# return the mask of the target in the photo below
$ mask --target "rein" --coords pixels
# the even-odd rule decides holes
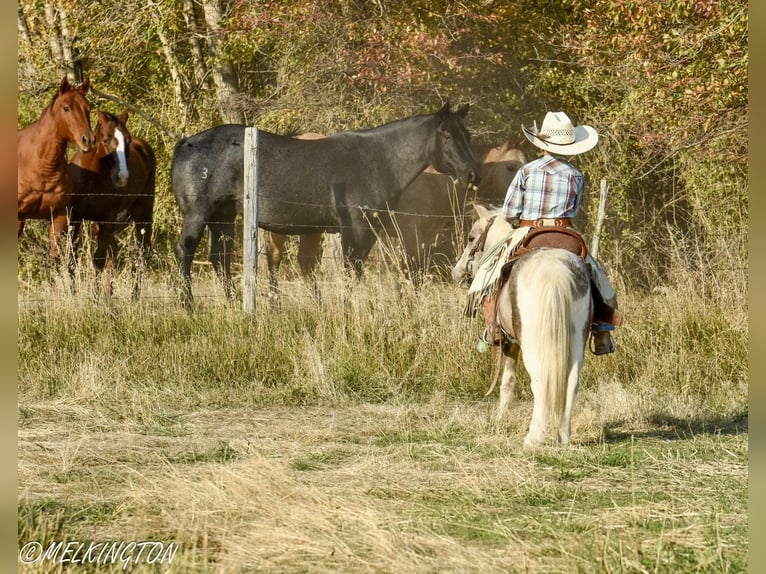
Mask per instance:
[[[474,258],[477,252],[483,251],[485,246],[488,234],[491,227],[494,222],[496,216],[489,217],[489,219],[487,224],[469,253],[470,258]]]

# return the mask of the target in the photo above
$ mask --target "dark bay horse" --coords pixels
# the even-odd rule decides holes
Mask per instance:
[[[70,142],[83,152],[91,150],[95,144],[95,137],[90,125],[90,105],[86,98],[90,85],[88,78],[80,86],[72,86],[64,76],[56,94],[37,120],[19,131],[17,136],[18,212],[18,236],[21,236],[26,219],[41,219],[49,221],[49,251],[52,258],[57,260],[60,254],[59,241],[64,235],[67,228],[67,210],[71,202],[72,184],[67,165],[67,147]]]
[[[479,182],[474,191],[451,176],[438,172],[429,166],[406,188],[392,211],[380,216],[381,235],[389,246],[383,250],[384,256],[401,259],[403,269],[416,283],[425,271],[443,271],[451,267],[458,255],[456,225],[468,224],[460,237],[467,236],[471,216],[466,211],[466,201],[471,200],[483,203],[502,203],[510,183],[517,170],[526,162],[525,155],[508,140],[502,145],[472,144],[473,156],[479,160]],[[298,263],[303,277],[310,277],[321,261],[323,234],[318,233],[299,235]],[[283,255],[287,235],[270,233],[266,246],[267,258],[272,289],[277,290],[277,274]],[[306,134],[297,137],[312,138],[323,137],[316,134]]]
[[[506,281],[500,285],[497,303],[497,321],[505,334],[500,350],[503,368],[497,417],[500,421],[512,397],[519,353],[523,353],[523,363],[530,376],[534,401],[532,417],[524,447],[534,447],[543,443],[552,433],[557,444],[566,445],[570,442],[572,409],[576,394],[593,312],[590,275],[580,254],[564,248],[535,247],[530,243],[530,249],[513,263]],[[484,271],[479,265],[485,252],[491,252],[495,246],[506,241],[512,228],[502,215],[502,208],[489,210],[477,205],[478,219],[470,232],[468,244],[453,270],[453,278],[459,283]],[[487,394],[493,390],[494,382]]]
[[[116,234],[133,222],[135,240],[139,250],[139,261],[134,264],[135,278],[133,297],[137,298],[140,293],[142,275],[149,262],[151,245],[153,207],[155,195],[156,161],[154,151],[146,141],[131,135],[127,127],[129,112],[125,108],[119,117],[99,110],[96,129],[98,142],[95,151],[75,153],[69,165],[69,170],[73,184],[73,196],[71,206],[71,226],[72,240],[75,253],[79,243],[81,227],[84,220],[95,222],[97,243],[93,259],[95,268],[101,272],[109,260],[117,259],[119,248]]]
[[[464,125],[468,105],[452,111],[447,103],[439,111],[405,118],[372,129],[342,132],[317,140],[305,140],[260,131],[259,166],[259,227],[285,235],[327,232],[340,233],[346,264],[359,275],[362,263],[377,239],[368,222],[378,213],[395,204],[402,192],[428,164],[470,182],[477,176],[478,167],[470,147],[470,135]],[[176,254],[183,280],[183,301],[189,305],[192,300],[190,271],[193,257],[206,225],[211,231],[210,259],[231,296],[229,265],[235,215],[242,210],[244,179],[244,125],[221,125],[179,141],[175,148],[171,171],[173,191],[184,219]]]

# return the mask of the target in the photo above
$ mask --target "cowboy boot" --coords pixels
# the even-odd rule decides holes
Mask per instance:
[[[482,299],[482,309],[484,314],[486,326],[481,338],[489,345],[496,346],[501,345],[501,335],[496,320],[496,296],[487,296]]]
[[[610,332],[614,329],[614,325],[606,323],[598,323],[594,322],[591,326],[591,337],[592,341],[591,350],[594,355],[601,355],[611,353],[615,351],[615,345]]]

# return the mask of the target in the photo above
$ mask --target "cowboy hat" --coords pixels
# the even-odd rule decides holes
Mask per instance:
[[[585,152],[593,148],[598,143],[598,134],[593,127],[585,125],[575,127],[568,116],[563,112],[548,112],[543,120],[542,127],[538,130],[535,121],[533,128],[522,127],[524,135],[532,144],[541,149],[560,155],[574,155]]]

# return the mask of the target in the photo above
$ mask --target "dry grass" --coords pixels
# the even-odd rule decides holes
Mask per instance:
[[[60,282],[50,287],[24,277],[19,291],[19,545],[29,540],[160,540],[180,543],[172,572],[739,572],[747,569],[747,339],[745,310],[707,296],[702,300],[671,286],[654,294],[623,297],[630,321],[618,333],[619,354],[587,358],[573,421],[573,447],[525,452],[520,448],[531,412],[531,397],[523,376],[505,425],[493,424],[495,399],[481,399],[494,365],[474,348],[480,325],[459,318],[463,293],[454,286],[428,282],[417,292],[390,276],[373,274],[361,285],[321,276],[322,303],[314,302],[306,286],[286,282],[281,311],[267,304],[264,292],[254,319],[222,303],[219,288],[202,274],[196,281],[199,309],[190,315],[178,305],[173,283],[154,277],[140,303],[129,302],[130,281],[118,275],[114,297],[103,302],[87,274],[74,296]],[[23,571],[58,571],[58,564],[38,564]]]

